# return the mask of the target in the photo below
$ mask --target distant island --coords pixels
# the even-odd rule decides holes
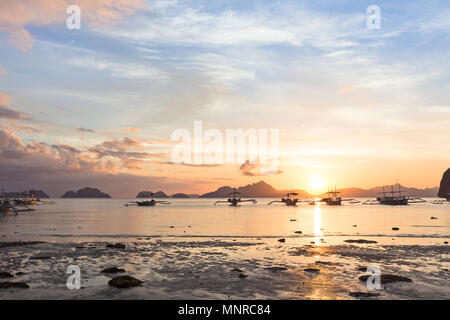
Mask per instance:
[[[224,186],[220,187],[215,191],[203,194],[199,198],[226,198],[231,192],[236,191],[240,192],[242,197],[247,197],[266,198],[264,197],[276,198],[281,197],[289,191],[287,190],[278,190],[274,188],[269,184],[263,181],[259,181],[259,182],[241,187],[234,188],[229,186]],[[337,189],[342,197],[350,197],[373,198],[377,196],[379,192],[381,192],[383,188],[381,185],[370,189],[354,188],[347,188]],[[400,187],[405,192],[407,196],[428,197],[436,197],[438,191],[438,187],[421,189],[402,186]],[[295,191],[299,197],[305,198],[324,197],[326,193],[319,195],[313,195],[303,190],[296,189]],[[448,179],[450,180],[450,170],[447,170]],[[398,191],[398,184],[394,185],[394,189]],[[390,186],[386,187],[386,191],[390,190]],[[446,180],[448,186],[450,185],[450,181]],[[450,192],[450,186],[447,190]]]
[[[175,198],[190,198],[190,196],[186,194],[182,193],[178,193],[174,194],[170,197]]]
[[[142,191],[137,194],[136,198],[169,198],[169,196],[163,192],[161,191],[156,192],[154,193],[150,191]]]
[[[213,192],[206,193],[200,196],[200,198],[223,198],[228,197],[231,192],[235,191],[240,192],[242,197],[257,197],[262,198],[266,197],[270,198],[277,197],[281,197],[289,191],[287,190],[277,190],[270,185],[263,181],[259,181],[259,182],[236,188],[233,188],[229,186],[224,186],[219,188]],[[301,197],[306,197],[310,196],[306,191],[302,190],[295,190],[299,195]]]
[[[441,198],[447,198],[450,202],[450,168],[444,172],[444,173],[441,181],[439,190],[438,195]]]
[[[68,191],[64,193],[61,197],[62,198],[112,198],[109,194],[101,192],[99,189],[95,188],[86,187],[81,189],[80,189],[76,192],[72,191]]]

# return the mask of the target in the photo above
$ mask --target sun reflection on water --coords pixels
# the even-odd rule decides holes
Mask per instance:
[[[320,238],[323,235],[322,230],[322,220],[320,203],[316,203],[316,205],[314,208],[314,236],[316,244],[320,244],[321,243]]]

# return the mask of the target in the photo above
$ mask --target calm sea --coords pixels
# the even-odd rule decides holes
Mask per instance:
[[[272,199],[258,199],[257,205],[245,204],[237,208],[224,205],[213,206],[215,199],[169,199],[172,205],[161,205],[154,207],[124,207],[125,199],[56,199],[57,203],[53,205],[37,205],[34,212],[22,212],[16,216],[12,215],[0,216],[0,234],[5,242],[10,239],[41,240],[60,242],[113,238],[152,237],[226,237],[247,238],[296,237],[310,239],[327,237],[338,239],[351,236],[374,237],[390,240],[393,236],[409,243],[408,239],[422,239],[432,243],[442,243],[442,239],[450,238],[450,203],[439,204],[425,203],[413,204],[406,206],[390,206],[349,204],[339,207],[322,205],[316,206],[303,203],[296,207],[289,207],[278,204],[266,205]],[[392,227],[398,227],[399,231],[393,231]]]

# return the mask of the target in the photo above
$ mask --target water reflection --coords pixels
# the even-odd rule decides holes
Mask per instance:
[[[322,231],[322,220],[320,203],[316,203],[316,205],[314,208],[314,235],[316,244],[319,244],[320,242],[320,236],[321,238],[323,234]]]

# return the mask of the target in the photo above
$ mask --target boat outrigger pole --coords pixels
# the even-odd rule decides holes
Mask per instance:
[[[156,206],[157,204],[161,204],[166,205],[171,204],[170,202],[166,201],[157,201],[153,199],[154,193],[151,193],[151,200],[134,201],[130,201],[124,204],[126,206]]]
[[[283,203],[287,206],[296,206],[298,202],[303,202],[295,197],[299,194],[293,191],[295,190],[291,189],[289,193],[284,194],[281,200],[275,200],[268,203],[267,205],[271,205],[273,203]]]
[[[233,195],[233,197],[228,199],[229,200],[220,200],[215,202],[214,205],[215,206],[219,203],[227,203],[230,205],[228,206],[233,206],[237,207],[240,203],[245,202],[251,202],[254,204],[256,204],[258,202],[254,199],[250,199],[242,200],[241,197],[240,193],[236,191],[234,191],[226,195]]]

